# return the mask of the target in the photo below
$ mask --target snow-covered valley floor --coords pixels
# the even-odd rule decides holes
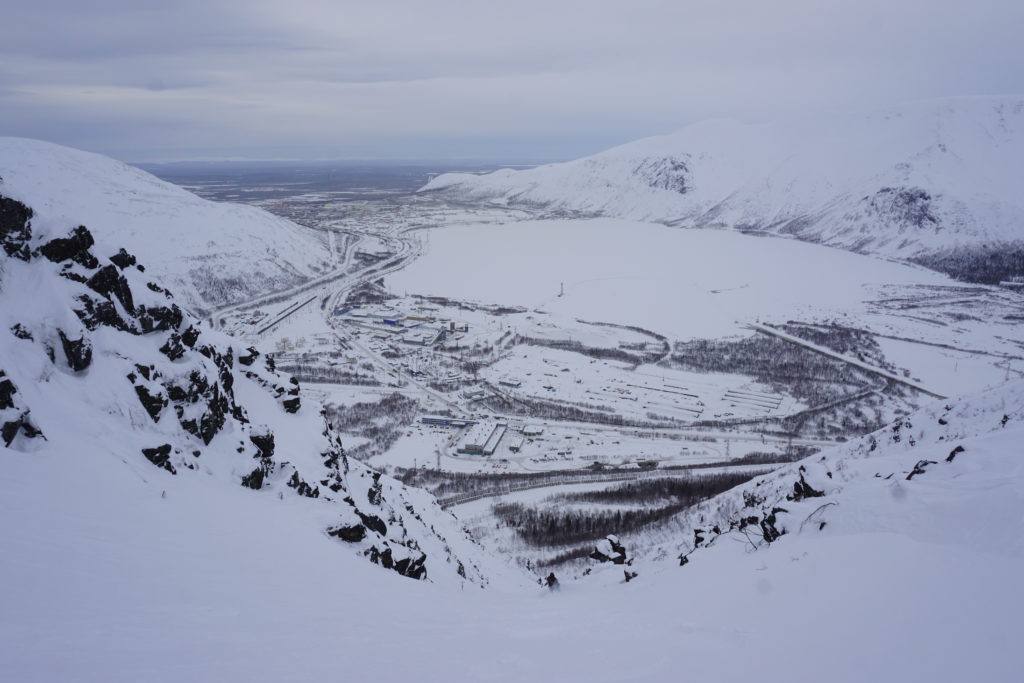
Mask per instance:
[[[391,289],[548,310],[569,317],[615,322],[656,330],[675,339],[723,336],[740,332],[739,324],[759,318],[814,316],[826,312],[836,316],[860,311],[873,286],[885,284],[951,285],[950,279],[920,268],[787,239],[755,237],[730,231],[674,229],[657,224],[613,219],[529,221],[502,225],[475,225],[430,231],[424,256],[388,279]],[[564,283],[565,296],[558,296]]]

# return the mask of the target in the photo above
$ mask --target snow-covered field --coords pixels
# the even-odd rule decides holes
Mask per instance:
[[[722,231],[675,229],[656,224],[611,219],[530,221],[504,225],[470,226],[429,231],[424,256],[386,280],[392,290],[417,292],[485,302],[529,306],[569,317],[636,325],[679,339],[723,336],[739,332],[744,322],[771,317],[794,317],[864,311],[863,302],[874,295],[871,286],[898,283],[939,285],[949,283],[949,278],[914,267],[793,240],[750,236]],[[565,296],[558,296],[564,282]]]
[[[613,406],[617,414],[641,420],[652,414],[683,420],[742,417],[746,418],[785,415],[805,406],[743,376],[718,373],[713,375],[671,370],[654,366],[637,368],[613,361],[601,361],[560,350],[528,347],[489,366],[483,374],[494,386],[512,377],[522,385],[516,388],[502,388],[511,397],[525,396]]]

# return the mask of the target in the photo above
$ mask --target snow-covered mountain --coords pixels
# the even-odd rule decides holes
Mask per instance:
[[[984,254],[1021,253],[1024,243],[1024,200],[1018,181],[1024,171],[1024,96],[927,101],[881,111],[756,125],[723,120],[695,124],[670,135],[639,140],[584,159],[523,170],[501,170],[486,175],[446,174],[435,178],[421,190],[467,201],[534,206],[554,212],[612,216],[699,228],[724,228],[781,234],[852,250],[914,260],[962,276],[989,282],[1014,273],[1012,264],[989,271],[971,258]]]
[[[442,511],[426,492],[409,489],[347,458],[338,437],[316,409],[303,406],[298,382],[276,370],[273,359],[209,328],[177,305],[173,296],[131,253],[115,246],[121,232],[95,233],[75,219],[65,223],[63,236],[52,214],[37,232],[33,208],[0,194],[0,428],[5,472],[25,486],[35,471],[40,493],[60,504],[62,492],[51,490],[48,482],[64,469],[97,497],[123,498],[132,495],[187,497],[202,480],[225,490],[245,487],[272,507],[297,508],[328,544],[338,543],[408,577],[486,583],[477,549],[451,515]],[[133,486],[123,489],[126,472]]]
[[[138,169],[106,157],[40,141],[18,138],[0,138],[0,193],[34,208],[33,229],[38,238],[62,236],[70,224],[85,224],[117,246],[127,248],[152,270],[152,275],[180,297],[181,304],[199,312],[291,286],[325,271],[330,259],[325,235],[250,206],[207,201]]]

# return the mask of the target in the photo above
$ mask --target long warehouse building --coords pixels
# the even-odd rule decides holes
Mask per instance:
[[[493,455],[507,430],[507,424],[480,423],[472,426],[466,433],[458,450],[459,453],[474,455]]]

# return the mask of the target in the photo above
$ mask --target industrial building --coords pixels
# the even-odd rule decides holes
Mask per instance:
[[[420,418],[422,424],[441,426],[464,427],[477,424],[477,421],[443,416],[424,416]]]
[[[527,425],[522,428],[522,434],[529,437],[539,436],[543,434],[543,428],[538,426],[532,425]]]
[[[464,436],[458,451],[460,453],[474,455],[482,455],[486,456],[493,455],[507,430],[507,424],[501,423],[496,424],[490,423],[478,423],[471,426]]]
[[[417,327],[416,329],[410,330],[402,339],[405,343],[422,346],[431,346],[444,339],[446,333],[445,329],[424,327]]]

